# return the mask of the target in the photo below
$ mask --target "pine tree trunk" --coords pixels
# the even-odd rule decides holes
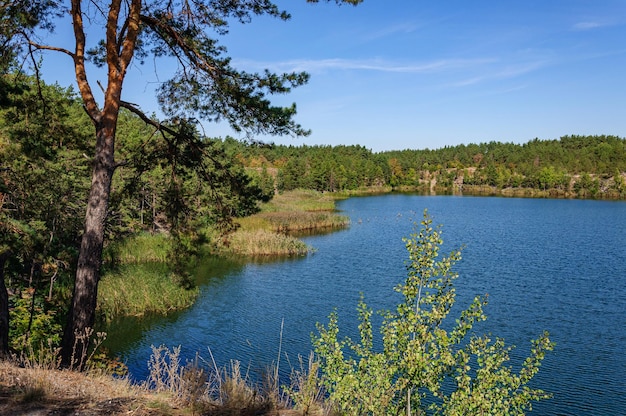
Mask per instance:
[[[114,141],[116,117],[105,117],[102,122],[97,125],[96,130],[97,143],[92,176],[92,182],[87,205],[84,233],[82,237],[73,295],[62,343],[61,357],[63,366],[81,370],[84,366],[88,351],[90,340],[88,331],[92,330],[95,322],[95,314],[97,299],[97,292],[100,275],[105,228],[112,179],[115,168],[114,155]]]
[[[74,56],[74,64],[77,84],[82,97],[85,110],[95,124],[96,130],[96,147],[90,193],[88,199],[84,231],[80,249],[73,295],[61,348],[62,365],[82,370],[89,345],[88,331],[93,329],[97,299],[97,294],[107,214],[112,178],[115,170],[114,149],[115,137],[121,99],[121,91],[127,68],[132,59],[140,29],[140,12],[142,8],[142,0],[131,0],[127,2],[116,0],[109,2],[106,24],[106,33],[105,44],[108,73],[103,108],[100,110],[88,81],[85,63],[86,39],[83,24],[82,0],[71,0],[71,13],[76,45]],[[124,21],[124,29],[119,34],[120,16]]]

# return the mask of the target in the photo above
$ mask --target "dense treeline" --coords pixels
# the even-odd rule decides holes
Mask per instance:
[[[275,178],[276,186],[279,191],[301,188],[322,191],[335,191],[372,186],[380,186],[384,184],[388,175],[388,167],[384,157],[374,154],[363,146],[280,146],[255,143],[251,144],[242,143],[230,138],[225,138],[225,144],[247,167],[255,169],[263,179],[270,175]]]
[[[626,140],[617,136],[564,136],[557,140],[533,140],[524,144],[494,142],[452,146],[434,150],[406,150],[375,153],[361,146],[321,146],[247,145],[227,138],[224,143],[240,157],[244,164],[266,176],[273,171],[278,191],[297,188],[308,188],[323,191],[354,190],[370,186],[389,186],[395,189],[417,189],[450,192],[498,192],[502,190],[525,190],[525,195],[537,194],[557,196],[623,198],[626,194],[624,174],[626,170]]]

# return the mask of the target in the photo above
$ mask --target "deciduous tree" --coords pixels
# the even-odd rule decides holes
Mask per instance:
[[[482,311],[487,298],[477,297],[452,325],[445,323],[455,301],[456,294],[453,283],[458,276],[452,269],[461,256],[459,249],[446,256],[441,256],[439,252],[443,243],[440,228],[433,227],[431,218],[425,210],[420,229],[405,240],[408,253],[407,278],[394,289],[403,296],[395,311],[382,311],[384,319],[380,329],[382,340],[375,342],[371,311],[362,299],[358,305],[360,341],[340,338],[337,313],[332,313],[326,326],[318,325],[319,335],[314,338],[315,351],[319,357],[323,380],[331,401],[342,413],[352,415],[403,415],[420,414],[427,409],[433,414],[456,415],[519,415],[531,407],[532,401],[544,399],[550,396],[541,390],[527,386],[537,372],[546,352],[552,350],[553,346],[545,332],[532,345],[531,354],[521,366],[521,370],[516,374],[508,364],[510,347],[506,347],[502,339],[491,340],[488,336],[479,337],[471,333],[474,324],[487,318]]]

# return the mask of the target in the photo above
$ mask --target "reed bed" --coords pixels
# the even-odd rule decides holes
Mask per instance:
[[[120,267],[105,274],[100,284],[100,295],[98,299],[98,310],[107,322],[119,316],[142,316],[148,314],[166,314],[171,311],[187,308],[194,302],[198,294],[198,288],[186,289],[177,284],[170,274],[165,263],[147,263],[149,264],[126,265]]]
[[[248,217],[238,219],[239,229],[235,232],[228,235],[221,240],[219,251],[234,254],[248,256],[283,256],[304,255],[311,250],[302,242],[289,234],[303,231],[324,230],[339,228],[343,228],[349,225],[349,218],[335,213],[335,206],[336,197],[329,194],[306,190],[295,190],[276,195],[270,202],[263,204],[259,213]]]
[[[274,212],[297,211],[335,211],[335,202],[338,198],[337,195],[310,190],[293,190],[275,195],[273,199],[262,206],[262,212]]]
[[[318,229],[343,228],[349,224],[349,218],[325,211],[311,212],[308,211],[298,212],[271,212],[258,214],[259,216],[267,222],[271,226],[271,230],[280,233],[299,231],[304,231]]]
[[[284,256],[303,255],[312,250],[302,242],[288,233],[346,227],[349,223],[349,217],[338,215],[335,211],[335,197],[325,193],[307,190],[294,190],[277,195],[269,202],[263,205],[259,213],[245,218],[237,219],[240,227],[237,231],[223,238],[220,250],[227,253],[248,256]]]
[[[337,199],[343,199],[354,196],[363,196],[384,194],[389,193],[394,191],[393,187],[385,185],[374,185],[366,187],[362,187],[352,190],[341,190],[334,194]]]
[[[110,244],[106,249],[105,258],[109,263],[128,264],[135,264],[151,262],[166,262],[168,252],[171,246],[169,238],[166,234],[159,234],[141,233]]]
[[[310,249],[305,243],[294,237],[269,231],[263,229],[249,230],[240,229],[226,237],[224,243],[225,251],[234,254],[248,256],[286,256],[303,255],[308,253]]]

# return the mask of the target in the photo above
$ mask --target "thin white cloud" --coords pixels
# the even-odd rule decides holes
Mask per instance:
[[[364,38],[366,40],[373,40],[387,37],[392,35],[399,34],[406,34],[414,32],[423,26],[413,22],[403,22],[394,24],[367,34]]]
[[[315,73],[324,72],[330,70],[359,70],[383,72],[410,73],[433,73],[470,68],[473,68],[494,62],[494,59],[488,58],[466,59],[443,59],[426,62],[410,63],[401,63],[379,59],[359,60],[335,58],[333,59],[327,59],[311,60],[305,59],[271,63],[267,63],[252,61],[239,61],[237,64],[250,68],[269,68],[275,71],[281,72],[304,71],[311,73]]]
[[[445,88],[452,88],[467,87],[496,80],[514,79],[554,64],[554,60],[544,56],[540,57],[521,59],[483,58],[434,59],[429,61],[403,62],[381,59],[346,59],[342,58],[314,59],[301,59],[278,62],[240,61],[235,63],[237,66],[256,71],[268,68],[275,72],[298,72],[303,71],[313,74],[327,73],[334,71],[369,71],[383,73],[416,74],[435,76],[444,75],[435,83]],[[429,79],[432,86],[433,79]]]
[[[501,69],[497,75],[498,78],[512,78],[520,76],[528,73],[533,72],[548,65],[548,61],[535,61],[537,62],[532,62],[510,66]]]
[[[492,80],[512,79],[538,70],[550,64],[548,61],[536,61],[532,62],[514,65],[509,65],[502,67],[497,67],[486,69],[479,75],[468,78],[451,84],[452,87],[463,87],[477,84]]]
[[[474,85],[482,82],[486,80],[488,77],[484,76],[475,76],[477,77],[473,77],[462,80],[451,84],[452,87],[462,87]]]
[[[576,31],[583,31],[592,30],[613,25],[612,23],[596,21],[580,21],[582,22],[575,23],[572,28]]]

